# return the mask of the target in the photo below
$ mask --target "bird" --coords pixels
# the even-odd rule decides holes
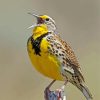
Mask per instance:
[[[68,43],[62,39],[60,35],[57,31],[57,27],[55,22],[54,19],[47,15],[39,15],[32,13],[29,12],[28,14],[29,14],[36,18],[36,23],[35,23],[27,29],[32,28],[33,30],[32,29],[32,34],[29,38],[27,42],[27,49],[29,57],[32,63],[36,70],[45,76],[50,78],[53,79],[53,80],[48,87],[49,89],[54,82],[58,80],[59,81],[64,81],[64,86],[69,82],[71,83],[79,89],[83,94],[86,98],[86,100],[91,100],[93,99],[92,95],[89,90],[87,86],[85,85],[85,81],[83,76],[82,73],[80,66],[74,53],[74,52]]]

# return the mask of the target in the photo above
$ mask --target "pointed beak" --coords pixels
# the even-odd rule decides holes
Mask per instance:
[[[28,14],[34,16],[38,21],[39,15],[32,13],[28,12]],[[34,24],[29,27],[27,29],[33,28],[38,24]]]
[[[37,18],[39,18],[39,15],[32,13],[28,12],[28,14],[33,16]]]
[[[29,29],[33,28],[37,25],[34,24],[35,25],[31,25],[31,26],[26,29]]]

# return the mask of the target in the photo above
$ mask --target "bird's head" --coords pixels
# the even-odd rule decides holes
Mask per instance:
[[[33,25],[28,28],[33,28],[38,26],[45,25],[47,28],[49,32],[55,31],[56,29],[55,21],[50,17],[46,15],[38,15],[31,13],[27,13],[35,17],[37,21],[34,25]]]

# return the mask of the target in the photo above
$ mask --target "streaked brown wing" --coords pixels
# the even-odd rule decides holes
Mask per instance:
[[[65,48],[66,54],[67,52],[68,57],[72,64],[79,68],[80,68],[79,64],[75,55],[73,51],[67,42],[64,41],[60,39],[60,40],[64,46]]]
[[[51,47],[50,48],[50,52],[54,55],[58,57],[58,58],[65,67],[66,65],[66,70],[73,74],[73,70],[74,72],[74,76],[76,76],[81,77],[79,79],[84,81],[83,75],[81,73],[79,65],[75,55],[70,46],[57,35],[55,34],[51,34],[51,36],[48,36]]]

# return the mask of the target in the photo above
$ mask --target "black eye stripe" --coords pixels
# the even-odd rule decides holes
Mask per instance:
[[[44,19],[47,21],[49,21],[49,18]]]

